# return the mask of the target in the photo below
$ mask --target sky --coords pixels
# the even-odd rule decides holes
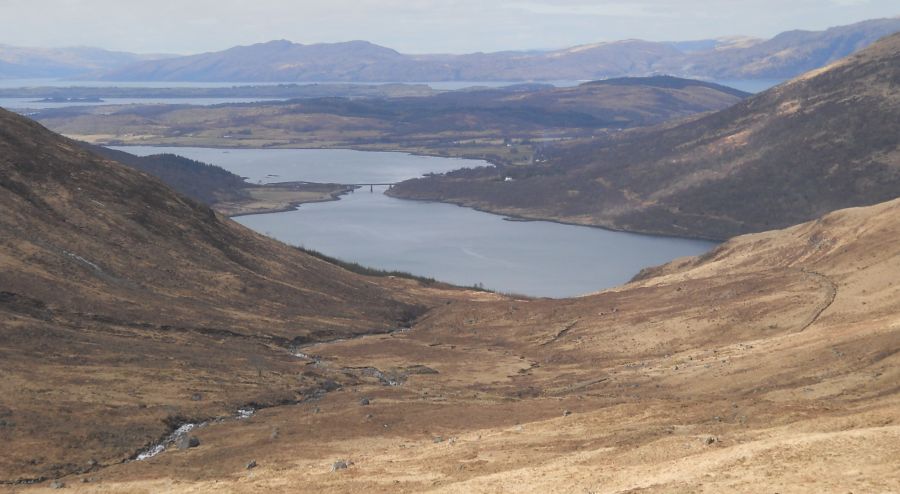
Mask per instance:
[[[655,41],[681,41],[735,35],[766,37],[791,29],[818,30],[868,19],[900,16],[899,0],[623,0],[601,1],[575,0],[125,0],[0,0],[0,44],[27,46],[92,46],[130,52],[186,54],[220,50],[236,45],[286,39],[300,43],[334,42],[363,39],[407,53],[465,53],[483,51],[550,49],[604,41],[636,38]]]

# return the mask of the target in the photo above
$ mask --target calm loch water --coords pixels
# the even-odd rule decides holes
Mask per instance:
[[[709,242],[615,232],[600,229],[543,222],[508,221],[499,216],[447,204],[399,200],[383,195],[384,187],[375,187],[373,192],[362,188],[336,202],[304,204],[297,211],[239,217],[235,220],[259,232],[293,245],[302,245],[342,259],[384,269],[405,271],[461,285],[481,284],[486,288],[535,296],[564,297],[581,295],[624,283],[644,267],[661,264],[679,257],[701,254],[716,245]],[[139,155],[170,152],[224,167],[255,182],[303,181],[349,183],[390,183],[432,172],[444,172],[464,166],[478,166],[486,163],[465,160],[344,150],[232,150],[195,148],[124,147],[118,148]]]

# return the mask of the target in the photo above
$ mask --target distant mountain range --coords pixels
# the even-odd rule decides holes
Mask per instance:
[[[821,31],[789,31],[768,40],[740,37],[672,43],[631,40],[599,43],[552,51],[478,53],[462,55],[409,55],[364,41],[329,44],[302,45],[283,40],[232,48],[224,51],[134,63],[108,71],[100,78],[112,81],[317,81],[374,82],[457,81],[590,80],[618,77],[668,74],[684,77],[721,80],[734,79],[787,79],[844,57],[887,35],[900,31],[900,17],[868,21]]]
[[[61,48],[42,48],[18,47],[0,44],[0,78],[54,78],[81,77],[91,73],[106,73],[137,63],[171,57],[171,55],[143,55],[85,47]]]
[[[410,199],[447,201],[504,214],[610,227],[625,230],[723,239],[741,233],[761,231],[801,223],[835,209],[872,204],[900,197],[900,32],[876,43],[857,54],[742,101],[725,110],[672,125],[620,133],[607,139],[556,147],[545,152],[549,162],[538,167],[485,167],[400,183],[388,194]]]

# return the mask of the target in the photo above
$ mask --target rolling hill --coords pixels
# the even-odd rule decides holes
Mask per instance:
[[[60,78],[84,76],[92,73],[97,74],[119,69],[132,64],[146,61],[159,60],[171,55],[144,55],[85,47],[51,48],[22,47],[7,45],[0,45],[0,78]]]
[[[281,40],[247,46],[240,46],[221,51],[155,61],[140,62],[106,72],[102,79],[112,81],[340,81],[373,82],[577,80],[593,80],[602,78],[670,74],[688,78],[727,79],[780,79],[789,78],[844,57],[884,36],[900,31],[900,18],[867,21],[817,32],[791,31],[767,40],[741,38],[683,43],[671,43],[628,40],[592,44],[545,52],[505,52],[456,55],[409,55],[364,41],[306,45]]]
[[[99,143],[157,143],[228,146],[270,146],[276,144],[299,147],[332,147],[387,146],[406,149],[424,146],[455,150],[462,140],[498,141],[490,152],[507,151],[501,142],[515,137],[519,141],[557,135],[590,135],[608,130],[650,125],[695,114],[724,108],[741,100],[747,93],[716,84],[668,77],[613,79],[566,88],[527,84],[497,89],[478,89],[444,92],[429,96],[402,98],[322,98],[206,107],[179,105],[132,105],[120,107],[99,106],[39,111],[32,116],[53,130],[79,139]],[[532,159],[531,145],[525,143],[518,159]]]
[[[164,183],[178,192],[205,205],[212,205],[223,200],[240,200],[246,195],[243,191],[248,185],[244,178],[217,166],[204,163],[173,154],[158,154],[146,156],[140,156],[100,146],[84,144],[88,151],[129,166],[160,179]]]
[[[483,168],[405,182],[389,191],[397,197],[454,202],[504,214],[547,219],[635,231],[722,239],[738,234],[787,226],[809,220],[836,209],[878,203],[900,195],[900,33],[886,38],[852,56],[747,99],[725,110],[652,129],[640,129],[597,141],[559,146],[545,152],[549,162],[540,166]]]
[[[872,20],[850,25],[834,27],[821,32],[796,30],[785,32],[767,40],[737,40],[730,44],[719,44],[710,50],[694,52],[686,59],[665,65],[662,70],[673,73],[699,75],[718,80],[741,79],[789,79],[829,64],[854,53],[884,37],[900,31],[900,18]]]

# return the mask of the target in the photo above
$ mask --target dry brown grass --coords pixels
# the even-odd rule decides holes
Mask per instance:
[[[705,258],[679,260],[634,283],[582,298],[564,301],[491,299],[454,302],[429,312],[410,332],[316,345],[303,350],[322,359],[306,366],[327,373],[372,366],[382,370],[423,364],[439,373],[412,375],[400,386],[390,387],[365,378],[314,403],[266,409],[247,421],[222,423],[200,431],[201,447],[184,452],[169,452],[146,462],[115,466],[90,474],[94,482],[78,485],[79,475],[66,478],[72,488],[94,492],[295,492],[760,492],[893,492],[900,488],[900,425],[900,286],[895,281],[900,270],[900,200],[874,207],[843,211],[789,230],[739,237]],[[348,470],[331,472],[331,462],[343,458],[354,462]],[[253,458],[260,465],[253,470],[243,468]],[[371,399],[370,406],[359,406],[361,396]]]

